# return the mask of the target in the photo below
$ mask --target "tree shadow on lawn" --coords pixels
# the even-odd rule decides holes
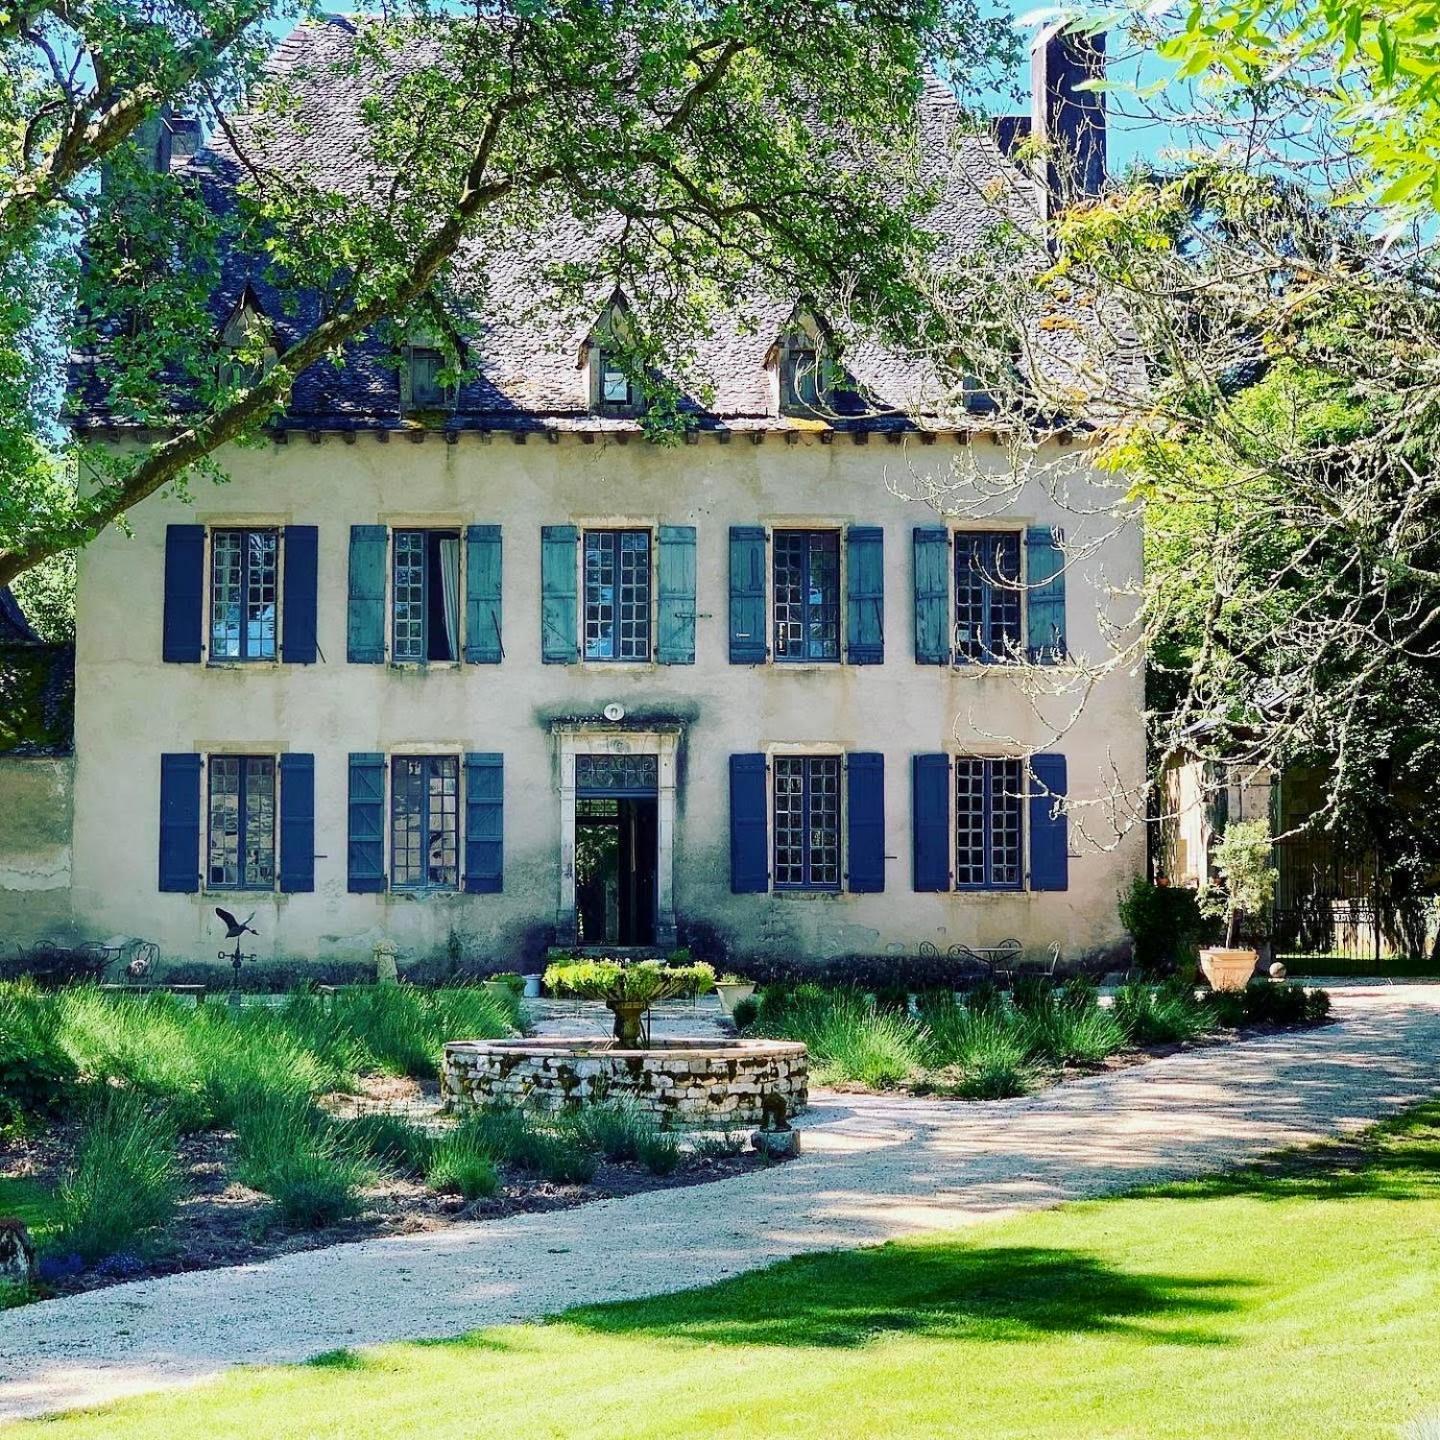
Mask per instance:
[[[1083,1252],[1031,1246],[982,1246],[962,1240],[912,1242],[852,1252],[803,1257],[712,1287],[644,1301],[578,1309],[559,1317],[558,1323],[606,1335],[649,1334],[707,1344],[840,1348],[857,1348],[888,1334],[995,1342],[1021,1342],[1056,1333],[1133,1333],[1165,1344],[1222,1345],[1230,1342],[1222,1332],[1203,1323],[1237,1310],[1243,1281],[1136,1273],[1118,1270]]]
[[[1385,1200],[1390,1201],[1440,1200],[1440,1101],[1418,1106],[1351,1139],[1328,1141],[1280,1153],[1242,1167],[1199,1178],[1145,1188],[1135,1193],[1139,1198],[1197,1199],[1235,1197],[1269,1201]]]

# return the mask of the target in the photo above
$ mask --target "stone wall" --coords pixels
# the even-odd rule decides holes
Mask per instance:
[[[589,1042],[543,1041],[454,1042],[446,1045],[441,1090],[448,1106],[529,1106],[553,1111],[591,1100],[631,1098],[665,1124],[677,1126],[748,1126],[760,1123],[762,1098],[770,1093],[784,1097],[789,1115],[804,1110],[808,1097],[807,1053],[803,1044],[761,1040],[714,1041],[679,1039],[644,1050],[602,1049]]]
[[[66,940],[74,934],[71,894],[71,844],[73,761],[70,756],[28,756],[0,755],[0,952],[10,954],[47,939]]]

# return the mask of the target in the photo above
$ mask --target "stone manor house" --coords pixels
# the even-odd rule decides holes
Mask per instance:
[[[1117,942],[1116,893],[1144,864],[1140,826],[1096,838],[1074,818],[1117,785],[1138,793],[1144,767],[1141,678],[1116,672],[1077,703],[1076,658],[1104,653],[1111,587],[1139,573],[1139,534],[1086,518],[1084,436],[1069,443],[1068,504],[1037,483],[996,500],[995,513],[943,513],[923,499],[963,468],[1001,478],[1011,465],[983,399],[946,425],[914,411],[908,361],[871,344],[843,357],[848,382],[873,402],[846,418],[819,390],[816,325],[794,297],[776,297],[769,334],[716,333],[699,348],[714,394],[681,445],[659,446],[644,438],[631,385],[605,342],[637,297],[615,292],[575,330],[517,307],[485,328],[476,377],[447,392],[433,339],[417,333],[397,357],[361,346],[346,367],[307,371],[267,443],[221,456],[232,483],[152,498],[82,554],[79,579],[72,829],[64,911],[75,934],[144,936],[174,959],[216,955],[216,904],[253,918],[261,957],[360,959],[386,938],[406,957],[456,953],[519,967],[551,945],[694,947],[708,957],[904,952],[1015,939],[1074,957]],[[1015,127],[962,136],[952,98],[935,85],[926,94],[926,151],[946,182],[936,225],[958,247],[980,234],[991,181],[1038,208],[1044,185],[1007,155]],[[242,273],[217,301],[217,355],[256,325],[282,327],[259,274]],[[337,21],[301,27],[278,57],[340,53],[354,35]],[[160,163],[205,163],[186,127],[172,126],[156,146]],[[1038,123],[1050,124],[1058,85],[1039,50]],[[1019,658],[1046,667],[1048,699],[1024,683]],[[54,904],[35,911],[56,932]]]

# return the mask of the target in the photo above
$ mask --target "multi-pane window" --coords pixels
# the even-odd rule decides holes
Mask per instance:
[[[275,763],[272,757],[213,755],[208,759],[209,783],[207,866],[207,883],[210,888],[270,890],[275,884]]]
[[[839,534],[835,531],[776,531],[774,537],[774,652],[777,660],[804,660],[823,661],[839,659]]]
[[[955,761],[956,807],[956,844],[955,887],[965,889],[993,889],[1020,888],[1023,879],[1022,850],[1023,763],[1017,759],[988,759],[961,757]]]
[[[393,538],[393,657],[398,662],[453,661],[460,657],[460,541],[458,531],[426,530],[396,530]]]
[[[392,888],[400,889],[455,889],[458,882],[459,822],[458,758],[454,756],[397,756],[392,761],[391,820]]]
[[[783,348],[781,359],[781,412],[812,414],[821,406],[823,389],[820,377],[820,359],[816,349],[809,345],[790,343]]]
[[[602,530],[584,532],[584,653],[586,660],[649,660],[650,654],[651,610],[651,538],[648,530]]]
[[[839,889],[840,880],[840,805],[841,759],[837,756],[781,756],[773,760],[774,788],[775,880],[776,888]]]
[[[278,532],[274,530],[218,529],[211,533],[211,659],[270,660],[276,659],[278,571]]]
[[[958,657],[969,661],[992,662],[1015,658],[1021,643],[1020,536],[1017,532],[961,532],[955,534],[955,649]]]

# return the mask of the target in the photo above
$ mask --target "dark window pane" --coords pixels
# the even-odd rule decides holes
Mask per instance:
[[[776,531],[773,539],[774,559],[774,652],[777,660],[839,660],[839,533],[834,531]]]
[[[774,759],[775,884],[779,888],[838,888],[840,880],[840,789],[841,761],[839,757],[785,757]]]
[[[1021,616],[1019,578],[1020,536],[1015,532],[958,532],[955,537],[955,641],[957,653],[971,661],[992,662],[1014,658],[1019,646]]]
[[[584,540],[585,619],[584,632],[584,655],[589,660],[649,660],[650,654],[651,570],[649,531],[586,531]]]
[[[1022,859],[1023,767],[1020,760],[960,757],[955,761],[956,807],[956,852],[955,883],[958,888],[1019,888],[1023,881]]]
[[[392,887],[398,889],[456,889],[458,877],[459,805],[458,758],[453,756],[401,756],[392,761],[391,840]]]
[[[209,756],[209,793],[207,883],[210,888],[272,889],[275,881],[275,765],[271,757]]]

